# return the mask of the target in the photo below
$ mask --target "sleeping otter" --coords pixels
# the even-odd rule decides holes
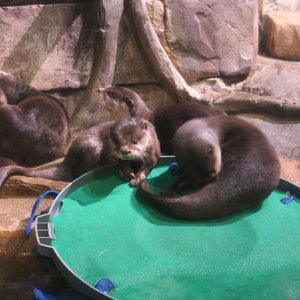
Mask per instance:
[[[48,95],[32,96],[15,105],[4,104],[0,105],[0,117],[1,121],[0,134],[0,156],[11,159],[18,164],[29,166],[41,164],[55,159],[62,156],[69,118],[69,114],[60,100]]]
[[[0,73],[0,118],[1,122],[0,131],[0,157],[10,159],[19,165],[32,166],[45,163],[63,156],[64,144],[67,133],[67,127],[69,119],[73,112],[76,106],[76,99],[63,99],[54,97],[43,93],[29,86],[20,83],[11,75],[5,75],[5,73]]]
[[[217,116],[200,119],[194,119],[181,126],[177,131],[174,137],[173,144],[175,156],[183,177],[176,183],[159,196],[151,193],[147,179],[141,183],[139,190],[140,198],[161,211],[175,218],[191,220],[201,220],[221,218],[246,210],[258,208],[262,202],[273,190],[278,185],[280,176],[280,166],[275,150],[263,133],[253,125],[236,117],[222,116]],[[186,186],[195,190],[182,196],[169,196]]]
[[[0,168],[0,187],[9,175],[23,175],[33,177],[38,177],[55,180],[71,181],[79,176],[100,166],[110,163],[118,163],[124,174],[130,178],[130,184],[134,186],[138,185],[147,175],[156,164],[160,154],[159,142],[152,124],[146,120],[138,118],[124,118],[119,120],[107,122],[94,126],[87,130],[80,133],[71,145],[62,163],[55,166],[43,169],[35,169],[23,167],[16,165],[11,165]]]
[[[195,118],[200,118],[217,115],[227,115],[224,111],[201,104],[197,102],[191,102],[177,103],[173,105],[156,109],[152,112],[146,105],[144,101],[140,98],[138,94],[131,90],[126,88],[115,86],[113,86],[106,89],[105,92],[110,98],[122,102],[126,104],[132,117],[141,117],[149,120],[153,123],[160,143],[162,154],[173,154],[172,145],[172,139],[175,132],[183,123]]]

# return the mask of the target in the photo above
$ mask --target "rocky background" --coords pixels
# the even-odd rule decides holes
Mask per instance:
[[[0,67],[2,71],[8,72],[42,90],[85,88],[90,75],[92,59],[93,25],[91,16],[93,7],[92,1],[67,1],[72,3],[53,4],[45,5],[7,6],[0,8],[1,24],[1,44]],[[148,9],[156,31],[162,43],[168,51],[174,63],[188,82],[193,83],[203,78],[219,76],[233,76],[249,73],[256,57],[258,34],[258,14],[257,1],[237,1],[231,0],[217,1],[213,4],[209,1],[193,1],[147,0]],[[114,84],[133,85],[157,83],[134,38],[134,32],[124,14],[122,21],[118,48],[119,48],[117,68]]]
[[[158,36],[174,65],[190,86],[212,97],[214,105],[219,104],[229,112],[236,114],[258,125],[269,137],[278,151],[282,165],[282,175],[295,183],[300,184],[300,17],[300,0],[224,0],[220,1],[202,0],[147,0],[147,6],[152,23]],[[56,1],[46,0],[0,0],[0,71],[11,73],[21,80],[47,92],[66,92],[77,95],[86,88],[90,76],[93,53],[93,22],[92,16],[93,4],[91,0]],[[70,289],[64,280],[48,260],[31,254],[35,243],[33,234],[29,240],[25,240],[23,231],[35,199],[40,193],[50,188],[62,189],[67,183],[39,180],[16,176],[8,181],[0,195],[0,299],[33,299],[32,289],[35,285],[53,293],[58,293]],[[150,108],[171,104],[175,101],[168,92],[164,90],[146,59],[136,39],[133,26],[128,18],[123,14],[119,32],[117,61],[114,81],[115,85],[128,86],[141,94]],[[47,209],[51,203],[51,199],[43,205],[42,210]],[[108,111],[103,120],[110,117]]]

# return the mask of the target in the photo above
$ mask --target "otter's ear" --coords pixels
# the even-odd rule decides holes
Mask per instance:
[[[142,129],[147,130],[148,126],[148,124],[146,120],[141,120],[141,125]]]
[[[127,105],[131,108],[134,106],[134,102],[133,99],[129,98],[130,97],[125,97],[125,101]]]

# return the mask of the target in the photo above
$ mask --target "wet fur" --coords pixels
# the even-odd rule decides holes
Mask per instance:
[[[172,139],[177,129],[184,123],[194,118],[199,118],[217,115],[227,115],[224,111],[195,102],[190,102],[178,103],[169,106],[156,109],[152,112],[146,105],[144,101],[140,98],[138,94],[131,90],[122,87],[113,86],[105,90],[106,94],[113,99],[117,100],[126,104],[129,110],[130,115],[134,117],[141,117],[147,119],[153,123],[159,140],[160,141],[161,151],[164,154],[173,154],[172,143]]]
[[[174,148],[181,144],[190,143],[197,147],[197,139],[193,140],[193,129],[198,127],[200,131],[213,130],[217,138],[221,150],[222,164],[221,169],[216,179],[206,184],[201,180],[207,176],[207,169],[197,162],[197,153],[201,156],[205,150],[201,148],[196,152],[187,144],[185,149],[177,149],[180,154],[176,159],[188,182],[195,190],[185,195],[176,197],[167,197],[155,195],[151,192],[148,181],[143,181],[139,189],[140,199],[166,214],[175,218],[191,220],[202,220],[222,218],[247,210],[259,208],[264,199],[268,196],[279,183],[280,171],[280,165],[274,148],[263,133],[253,125],[243,120],[234,117],[218,116],[201,119],[194,119],[183,125],[187,129],[191,131],[192,135],[181,134],[175,135]],[[200,162],[204,160],[200,158]]]
[[[118,163],[125,174],[130,177],[130,183],[133,185],[138,185],[156,164],[160,154],[159,143],[153,127],[151,123],[145,120],[138,118],[125,118],[115,121],[102,123],[80,133],[70,147],[62,163],[56,166],[44,169],[34,169],[13,165],[0,168],[0,187],[10,175],[23,175],[33,177],[38,177],[55,180],[71,181],[79,176],[100,166],[110,163]]]

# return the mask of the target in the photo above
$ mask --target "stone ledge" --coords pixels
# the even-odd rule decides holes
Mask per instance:
[[[254,113],[275,118],[281,118],[287,120],[300,120],[300,104],[295,101],[290,101],[290,99],[283,99],[270,96],[258,95],[249,92],[235,91],[228,94],[219,98],[214,100],[213,104],[231,114],[242,113]]]
[[[56,181],[49,180],[40,178],[34,178],[22,176],[13,176],[8,179],[3,186],[0,193],[0,198],[6,198],[14,196],[14,197],[29,196],[38,196],[47,190],[52,189],[60,191],[67,186],[68,182]]]

